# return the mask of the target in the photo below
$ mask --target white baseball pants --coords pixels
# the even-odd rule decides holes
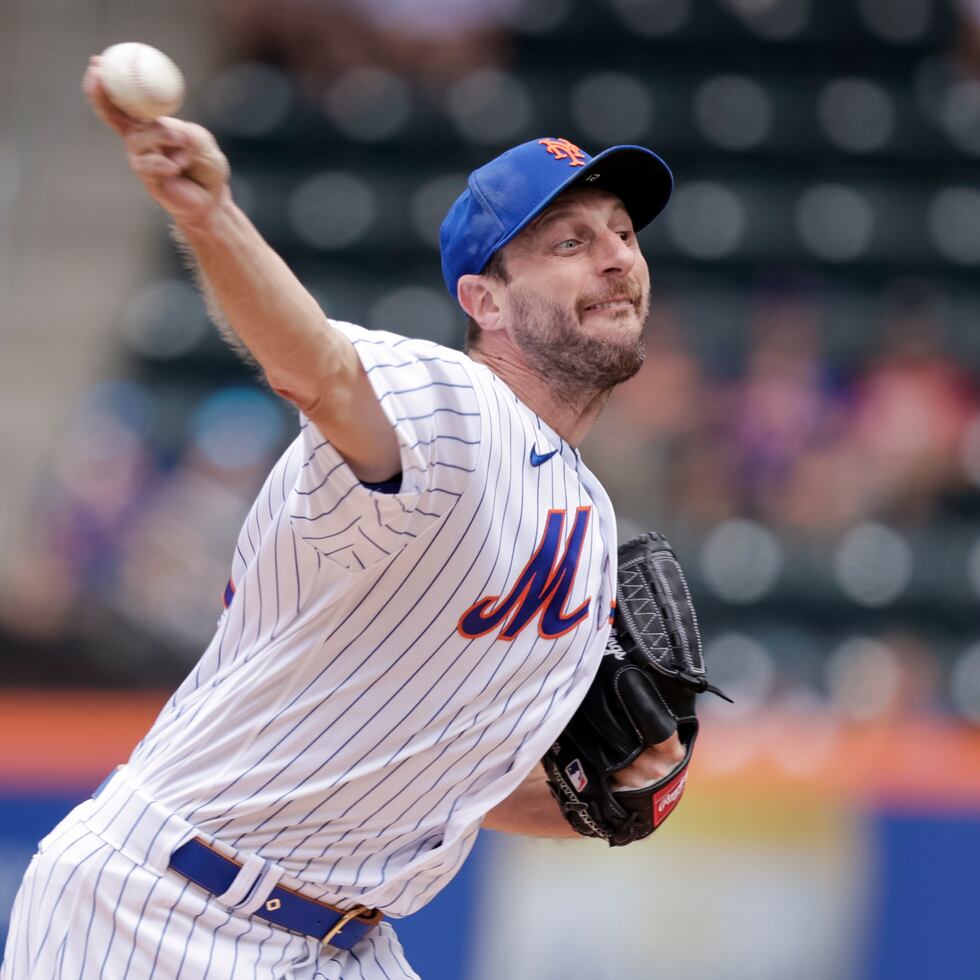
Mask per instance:
[[[386,921],[349,952],[318,944],[317,940],[283,930],[227,906],[167,867],[170,853],[196,833],[193,827],[145,796],[126,776],[117,775],[102,794],[76,808],[42,841],[26,873],[14,905],[0,980],[281,980],[420,980],[408,964],[393,929]]]

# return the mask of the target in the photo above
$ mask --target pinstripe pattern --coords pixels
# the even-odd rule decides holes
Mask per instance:
[[[0,973],[2,980],[250,980],[297,978],[417,978],[406,960],[392,928],[385,923],[351,953],[319,947],[315,941],[278,929],[257,919],[236,916],[175,875],[159,876],[103,842],[93,833],[81,826],[68,847],[34,857],[14,908],[6,959]]]
[[[354,345],[401,445],[402,478],[395,494],[363,486],[312,422],[301,418],[301,432],[272,470],[243,524],[231,565],[230,600],[207,651],[134,752],[128,771],[158,806],[235,851],[256,854],[282,868],[285,882],[313,898],[378,906],[397,918],[423,906],[455,874],[471,847],[484,814],[519,784],[579,704],[603,651],[614,584],[615,524],[608,498],[574,451],[489,371],[460,353],[427,343],[338,323]],[[60,871],[43,871],[42,896],[35,880],[25,884],[25,903],[40,909],[70,901],[80,877],[105,900],[97,914],[87,904],[81,922],[100,922],[102,941],[85,945],[86,927],[74,928],[61,951],[86,970],[99,954],[134,957],[128,976],[150,976],[169,955],[166,976],[195,976],[235,976],[414,977],[388,928],[348,955],[320,958],[311,974],[290,973],[281,940],[262,922],[226,910],[170,874],[149,882],[147,869],[86,835],[66,843],[82,860],[75,883]],[[483,598],[507,596],[543,540],[549,511],[565,512],[559,553],[580,507],[587,512],[580,553],[574,554],[564,610],[589,609],[566,633],[542,633],[546,598],[513,639],[501,639],[497,629],[472,637],[457,629],[464,612]],[[530,465],[531,450],[556,454],[540,466]],[[56,954],[63,935],[55,934],[41,943]],[[110,838],[121,817],[98,830]],[[557,607],[547,621],[562,623]]]
[[[14,905],[6,960],[0,974],[3,980],[144,980],[148,978],[196,980],[310,978],[321,975],[414,978],[391,927],[385,924],[351,952],[322,947],[314,940],[272,926],[259,919],[235,914],[210,895],[165,868],[169,851],[195,829],[148,797],[125,771],[115,777],[104,794],[74,810],[39,846]],[[373,972],[363,973],[366,963]]]

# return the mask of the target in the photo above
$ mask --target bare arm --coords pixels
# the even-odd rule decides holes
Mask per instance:
[[[207,313],[226,345],[246,364],[261,371],[261,366],[235,332],[225,317],[220,305],[200,267],[192,248],[177,226],[171,223],[170,229],[172,241],[180,253],[186,271],[192,275],[193,279],[205,302]]]
[[[507,833],[549,838],[570,839],[579,837],[562,815],[548,787],[543,767],[538,763],[525,780],[512,794],[488,812],[483,822],[484,828]]]
[[[345,458],[358,478],[377,482],[389,478],[401,469],[398,442],[349,340],[331,326],[321,308],[232,200],[228,184],[229,166],[211,134],[201,126],[168,117],[148,123],[135,120],[111,105],[98,81],[98,59],[93,59],[82,86],[98,116],[124,140],[130,165],[152,197],[168,212],[180,237],[187,245],[206,284],[206,299],[219,307],[223,320],[261,366],[271,387],[303,410]]]
[[[508,797],[488,812],[483,822],[483,828],[509,833],[546,838],[570,839],[581,837],[565,820],[549,789],[543,767],[538,763],[522,784]],[[644,787],[668,775],[684,758],[684,749],[675,733],[669,739],[646,749],[633,764],[617,774],[616,781],[623,789]]]

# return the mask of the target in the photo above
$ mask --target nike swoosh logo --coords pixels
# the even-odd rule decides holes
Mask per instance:
[[[539,466],[554,456],[559,451],[556,449],[544,454],[538,454],[536,450],[533,447],[530,453],[530,462],[532,466]]]

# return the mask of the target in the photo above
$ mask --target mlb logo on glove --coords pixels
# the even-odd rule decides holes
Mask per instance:
[[[567,765],[565,771],[572,785],[577,792],[581,792],[586,788],[588,781],[582,766],[579,760],[575,759]]]

